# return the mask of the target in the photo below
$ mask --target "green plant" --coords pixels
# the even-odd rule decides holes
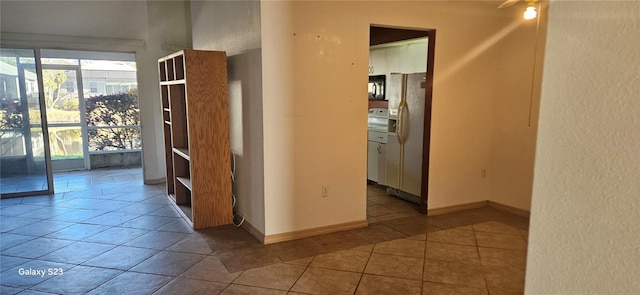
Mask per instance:
[[[20,104],[11,100],[4,100],[0,100],[0,155],[4,155],[10,151],[10,149],[4,149],[12,144],[14,138],[22,136],[24,123],[23,125],[22,109]]]
[[[140,148],[140,135],[137,128],[103,128],[106,127],[114,127],[135,126],[139,126],[139,113],[137,92],[133,90],[128,93],[122,93],[110,95],[101,95],[92,97],[86,100],[87,122],[88,126],[98,128],[90,128],[88,132],[90,145],[96,150],[117,149],[135,149]]]
[[[59,93],[61,85],[67,80],[67,75],[65,71],[59,70],[44,70],[43,73],[43,81],[45,88],[46,93],[45,97],[48,106],[55,107],[56,103],[62,97],[59,97]]]

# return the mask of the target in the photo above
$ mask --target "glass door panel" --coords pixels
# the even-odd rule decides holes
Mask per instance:
[[[52,166],[54,171],[71,170],[80,168],[84,168],[84,157],[82,131],[82,127],[69,125],[70,126],[54,127],[50,127],[49,132],[50,150],[51,150]]]
[[[3,197],[19,196],[34,194],[49,193],[53,191],[51,175],[47,159],[48,144],[41,130],[47,130],[41,119],[41,107],[43,103],[39,90],[34,50],[14,49],[3,49],[0,52],[0,194]]]
[[[79,70],[77,66],[71,65],[44,65],[43,74],[43,79],[45,94],[45,98],[47,109],[47,121],[49,128],[49,138],[51,151],[52,165],[54,171],[76,170],[88,168],[86,164],[87,162],[86,155],[83,143],[86,139],[83,135],[84,124],[82,108],[83,102],[82,94],[78,86]]]
[[[68,124],[73,123],[77,124],[81,123],[80,116],[79,101],[77,88],[77,84],[75,70],[57,70],[47,69],[45,65],[43,72],[43,78],[45,90],[45,98],[47,110],[47,120],[48,124]]]

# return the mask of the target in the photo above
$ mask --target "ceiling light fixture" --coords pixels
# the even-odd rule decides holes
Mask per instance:
[[[537,11],[536,6],[534,2],[529,2],[525,11],[524,12],[524,19],[528,20],[533,19],[537,17]]]

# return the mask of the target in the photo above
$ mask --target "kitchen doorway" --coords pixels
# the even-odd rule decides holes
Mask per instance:
[[[369,75],[378,79],[385,76],[386,80],[383,99],[368,100],[369,119],[372,113],[388,112],[387,132],[373,132],[369,127],[368,156],[368,192],[372,191],[372,184],[378,190],[385,189],[393,195],[417,203],[421,213],[426,214],[427,210],[432,101],[435,42],[435,29],[402,28],[380,25],[370,25],[370,38]],[[413,151],[405,154],[403,144],[409,139],[407,135],[412,136],[414,142],[411,148],[406,148]],[[414,101],[419,102],[407,107],[407,94],[415,96]],[[372,83],[369,83],[370,97],[379,97],[379,86],[374,87],[377,95],[371,96]],[[376,144],[372,144],[372,137],[385,137]],[[370,172],[372,165],[377,165],[375,173]],[[403,172],[411,169],[402,166],[413,166],[413,172]],[[376,181],[371,181],[369,175],[375,174]],[[392,48],[385,50],[371,50],[376,48]],[[382,158],[376,159],[371,154],[377,154]],[[411,115],[417,110],[420,115]],[[404,47],[398,50],[395,45]],[[421,45],[424,39],[426,44]],[[398,98],[394,99],[394,93]]]

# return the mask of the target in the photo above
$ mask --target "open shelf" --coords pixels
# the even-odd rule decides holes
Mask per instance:
[[[174,64],[171,60],[167,60],[166,63],[166,69],[167,81],[170,81],[175,80],[174,68]]]
[[[188,144],[187,115],[186,106],[185,85],[169,85],[170,103],[170,120],[172,124],[171,132],[173,137],[173,141],[172,143],[173,147],[183,148],[188,149]]]
[[[184,55],[176,55],[169,58],[159,61],[159,73],[161,85],[167,85],[172,84],[177,81],[183,81],[185,76],[184,61]]]
[[[165,86],[175,85],[184,84],[186,83],[184,79],[178,79],[180,80],[163,81],[160,82],[160,85]]]
[[[161,86],[161,96],[162,100],[161,101],[163,109],[169,109],[169,99],[168,86],[163,86],[165,85]]]
[[[173,148],[174,153],[175,153],[183,158],[187,160],[190,160],[189,154],[189,150],[188,149],[180,148]]]
[[[180,80],[184,79],[185,75],[184,74],[184,56],[182,55],[178,55],[173,58],[174,65],[175,71],[175,80]]]
[[[191,182],[190,178],[184,177],[176,177],[177,180],[182,184],[189,190],[191,190],[192,186],[191,187]]]
[[[166,61],[162,61],[160,62],[159,63],[159,75],[160,81],[167,81],[166,65]]]

